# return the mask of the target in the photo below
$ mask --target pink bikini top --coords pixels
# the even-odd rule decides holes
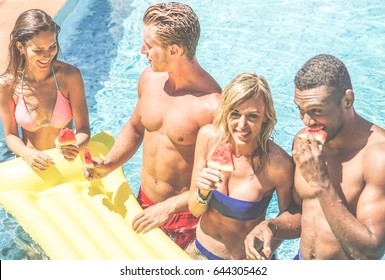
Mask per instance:
[[[37,125],[31,116],[29,112],[23,97],[23,93],[24,69],[22,75],[21,88],[21,92],[16,105],[15,114],[16,122],[24,129],[28,131],[34,131],[44,126],[64,127],[71,121],[73,117],[71,108],[69,100],[63,95],[58,86],[55,74],[54,68],[52,67],[53,76],[55,81],[57,93],[57,97],[55,106],[52,114],[50,123],[45,124],[41,125]]]

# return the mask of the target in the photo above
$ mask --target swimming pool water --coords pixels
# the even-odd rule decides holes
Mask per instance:
[[[289,153],[294,135],[302,126],[296,106],[293,101],[293,79],[296,72],[308,58],[320,53],[329,53],[337,56],[345,63],[350,73],[356,97],[355,104],[356,111],[369,120],[385,128],[385,44],[383,38],[385,31],[385,3],[381,1],[361,1],[347,0],[337,1],[239,0],[236,7],[226,0],[184,1],[192,6],[200,20],[202,32],[197,54],[200,63],[223,87],[240,72],[252,72],[265,76],[270,85],[277,113],[278,120],[273,139]],[[136,87],[140,73],[147,65],[145,60],[140,54],[142,39],[142,16],[148,5],[160,1],[87,0],[78,2],[75,12],[69,13],[61,24],[60,42],[62,49],[61,59],[80,68],[85,82],[92,134],[108,129],[115,137],[131,114],[136,101]],[[44,256],[11,216],[1,209],[0,214],[0,259],[40,258]],[[139,187],[139,174],[141,166],[141,148],[132,159],[123,166],[125,175],[135,193]],[[298,240],[286,241],[277,251],[278,259],[292,259],[298,250]],[[6,148],[2,130],[0,136],[0,162],[9,159],[12,153]],[[275,195],[268,209],[268,217],[277,215],[277,201]]]

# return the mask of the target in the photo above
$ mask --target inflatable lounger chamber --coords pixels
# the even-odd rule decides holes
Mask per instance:
[[[0,164],[0,203],[7,211],[13,215],[24,229],[39,245],[45,252],[50,259],[87,260],[126,259],[177,259],[182,260],[190,258],[164,233],[158,227],[144,234],[138,234],[132,229],[131,224],[133,217],[142,210],[124,176],[122,168],[117,169],[104,178],[91,182],[85,179],[82,169],[82,156],[78,156],[75,161],[71,162],[65,160],[55,149],[44,151],[53,158],[55,164],[43,171],[35,171],[31,168],[20,158],[13,159]],[[104,158],[114,143],[113,137],[105,131],[93,136],[88,146],[92,156]]]

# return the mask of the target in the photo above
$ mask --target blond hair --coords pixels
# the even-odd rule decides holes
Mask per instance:
[[[213,123],[214,129],[218,132],[220,132],[219,142],[229,142],[231,135],[228,126],[229,117],[234,107],[238,106],[254,97],[262,96],[265,104],[265,116],[266,120],[263,125],[261,130],[256,140],[258,144],[258,148],[253,156],[258,156],[259,160],[258,172],[262,170],[268,159],[268,144],[275,125],[277,121],[272,97],[268,83],[264,77],[248,73],[242,73],[237,76],[226,86],[221,95],[220,105],[217,110]]]
[[[153,26],[156,28],[155,35],[155,39],[159,40],[163,47],[175,44],[181,47],[189,60],[193,60],[195,57],[197,47],[200,35],[200,24],[197,16],[190,6],[176,2],[171,2],[167,3],[158,3],[151,6],[147,9],[143,17],[143,23],[148,26]]]

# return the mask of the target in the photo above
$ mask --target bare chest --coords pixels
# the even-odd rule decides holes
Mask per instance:
[[[174,97],[163,94],[164,95],[153,96],[149,95],[142,98],[141,102],[140,111],[141,121],[148,132],[156,132],[166,134],[171,141],[175,143],[187,145],[194,144],[196,140],[197,134],[200,127],[197,121],[197,119],[199,112],[196,108],[197,101],[195,97],[183,96]]]
[[[363,170],[362,155],[360,153],[350,157],[340,156],[330,156],[325,158],[329,177],[334,188],[346,205],[353,211],[354,211],[358,198],[364,187]],[[295,183],[296,189],[302,199],[310,199],[315,198],[315,191],[307,182],[303,177],[298,170],[296,170],[295,179]]]

